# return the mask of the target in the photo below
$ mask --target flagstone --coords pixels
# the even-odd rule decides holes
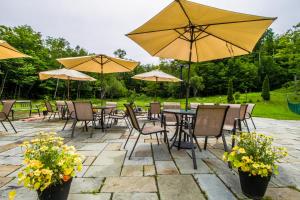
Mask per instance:
[[[12,173],[21,167],[20,165],[0,165],[0,177],[4,177]]]
[[[83,165],[87,165],[88,166],[92,164],[96,157],[94,156],[90,156],[86,158],[83,164]]]
[[[159,144],[154,144],[152,145],[154,160],[157,161],[171,161],[172,159],[168,150],[167,145],[163,143],[164,144],[157,145]]]
[[[101,192],[150,192],[157,192],[157,190],[154,177],[107,177],[105,181],[103,186],[101,190]]]
[[[204,191],[208,199],[209,200],[221,200],[219,199],[226,200],[236,200],[235,196],[233,195],[223,183],[216,175],[212,174],[196,174],[194,176],[197,181],[197,182],[202,190],[203,191]]]
[[[208,173],[212,173],[212,172],[209,168],[203,161],[202,159],[196,159],[197,167],[197,169],[194,169],[193,164],[193,160],[190,158],[185,159],[185,158],[183,159],[175,159],[176,164],[181,174],[191,174]]]
[[[128,157],[126,157],[124,163],[125,167],[127,165],[153,165],[153,158],[151,157],[132,157],[129,161]]]
[[[71,185],[70,192],[71,193],[95,193],[99,192],[101,186],[104,179],[105,178],[73,178]]]
[[[126,151],[103,151],[96,159],[93,164],[94,165],[116,165],[121,166],[124,160],[126,153]]]
[[[157,169],[157,174],[164,175],[174,175],[179,174],[179,173],[173,161],[155,161],[156,171]]]
[[[268,197],[273,200],[299,200],[300,198],[300,192],[296,190],[289,188],[268,188],[266,193],[265,196],[266,197]]]
[[[22,157],[13,157],[9,156],[7,157],[6,157],[0,160],[0,165],[20,165],[22,163],[23,159]]]
[[[86,151],[78,150],[77,152],[82,155],[85,156],[98,156],[99,155],[101,151]]]
[[[76,173],[76,177],[83,177],[87,170],[88,170],[89,166],[82,166],[82,170],[81,171]]]
[[[143,166],[141,165],[129,165],[127,166],[123,166],[121,174],[121,176],[143,176]]]
[[[159,175],[157,178],[158,185],[159,189],[160,199],[163,200],[204,200],[205,198],[203,194],[201,192],[198,186],[195,182],[191,175]]]
[[[152,145],[148,144],[140,143],[142,144],[138,144],[135,149],[133,153],[132,157],[151,157],[152,155],[151,146]]]
[[[120,176],[121,170],[121,165],[99,165],[93,166],[95,165],[91,166],[90,166],[84,175],[84,177],[101,177],[116,176]]]
[[[112,200],[158,200],[158,196],[157,193],[114,193],[113,196]]]
[[[122,143],[109,143],[105,148],[106,151],[119,151],[121,149]]]
[[[9,177],[0,177],[0,187],[1,187],[5,185],[13,179]]]
[[[144,165],[144,176],[154,176],[156,174],[155,171],[155,166],[153,165]]]
[[[240,185],[239,176],[237,174],[233,173],[231,174],[220,174],[219,177],[226,185],[226,187],[230,189],[239,199],[244,199],[246,198],[244,194],[242,192]]]
[[[107,143],[86,143],[83,145],[84,146],[77,150],[90,151],[101,151],[106,147]]]
[[[68,200],[84,200],[82,199],[89,200],[110,200],[111,198],[111,194],[109,193],[97,193],[93,194],[69,194]]]

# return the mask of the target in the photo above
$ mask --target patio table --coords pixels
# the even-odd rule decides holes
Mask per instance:
[[[93,105],[93,110],[100,110],[100,114],[101,116],[99,120],[99,124],[94,128],[98,129],[102,129],[102,133],[104,130],[105,129],[106,129],[109,127],[105,125],[104,122],[104,116],[105,110],[110,109],[116,108],[116,106],[99,106],[95,105],[94,107]]]
[[[196,115],[196,110],[192,110],[176,109],[164,109],[162,112],[162,113],[175,114],[177,122],[175,134],[173,138],[174,138],[174,141],[171,147],[175,146],[179,149],[177,150],[184,149],[188,149],[195,148],[195,146],[191,146],[189,142],[187,140],[188,138],[186,132],[183,131],[184,124],[185,126],[186,124],[184,122],[184,118],[189,116],[190,117],[194,118]],[[183,141],[182,138],[182,132],[184,134]],[[177,138],[179,136],[178,140],[177,142]],[[182,117],[179,117],[180,116]]]

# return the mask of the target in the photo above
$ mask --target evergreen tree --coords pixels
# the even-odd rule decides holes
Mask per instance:
[[[230,103],[234,103],[233,90],[233,84],[232,79],[229,79],[228,84],[227,98],[227,102]]]
[[[262,95],[261,93],[262,98],[266,101],[269,101],[270,99],[270,92],[269,79],[268,75],[266,75],[264,81],[263,80],[262,91]]]

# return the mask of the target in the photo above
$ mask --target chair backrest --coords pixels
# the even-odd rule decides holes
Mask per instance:
[[[235,122],[235,120],[240,118],[240,113],[241,105],[239,104],[221,104],[227,106],[228,105],[229,107],[226,115],[225,124],[227,128],[234,129],[235,127],[234,128]]]
[[[58,112],[62,112],[62,110],[66,104],[65,105],[65,101],[56,101],[56,107]]]
[[[48,112],[53,112],[53,109],[51,103],[49,101],[45,101],[45,106]]]
[[[150,105],[150,113],[153,114],[160,114],[161,112],[161,104],[158,102],[151,102]]]
[[[196,116],[194,126],[194,132],[195,136],[213,136],[217,137],[221,136],[226,116],[229,106],[211,105],[199,105],[196,112]]]
[[[199,105],[201,105],[201,103],[190,103],[190,109],[195,110],[196,110]]]
[[[21,108],[32,108],[32,105],[31,100],[20,100],[15,102],[19,104]]]
[[[239,116],[240,120],[244,120],[246,115],[248,105],[246,104],[242,104],[240,108],[240,118]]]
[[[104,112],[105,114],[109,114],[115,111],[117,107],[117,102],[106,102],[106,106],[110,106],[113,108],[105,109]]]
[[[125,105],[127,115],[128,115],[131,122],[131,124],[135,130],[136,129],[138,131],[140,131],[141,130],[137,119],[136,116],[136,115],[133,109],[132,104],[124,104],[124,107]]]
[[[215,105],[215,103],[202,103],[202,105]]]
[[[248,118],[251,116],[253,111],[255,107],[255,104],[247,104],[247,109],[245,117]]]
[[[6,100],[1,103],[3,103],[2,112],[6,114],[6,116],[10,116],[9,115],[13,106],[16,101],[17,100]]]
[[[69,117],[75,118],[75,110],[74,105],[72,101],[67,101],[64,103],[66,103],[69,115],[71,116]]]
[[[163,108],[164,110],[167,109],[181,109],[180,104],[179,102],[164,102],[163,104]],[[164,114],[166,122],[177,122],[176,115],[174,114],[168,113],[166,113]]]
[[[73,102],[75,111],[75,113],[77,121],[93,121],[94,119],[93,111],[91,102]]]

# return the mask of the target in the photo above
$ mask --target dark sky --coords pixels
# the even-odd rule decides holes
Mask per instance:
[[[68,40],[72,46],[79,45],[91,52],[112,55],[113,51],[119,48],[125,49],[128,53],[127,57],[144,63],[156,63],[158,59],[152,57],[146,52],[124,35],[141,25],[170,3],[173,0],[1,0],[0,24],[10,26],[14,26],[26,24],[32,26],[35,30],[40,32],[45,36],[62,37]],[[282,34],[296,24],[300,22],[300,0],[192,0],[196,2],[228,10],[270,17],[278,17],[278,20],[271,26],[276,33]]]

